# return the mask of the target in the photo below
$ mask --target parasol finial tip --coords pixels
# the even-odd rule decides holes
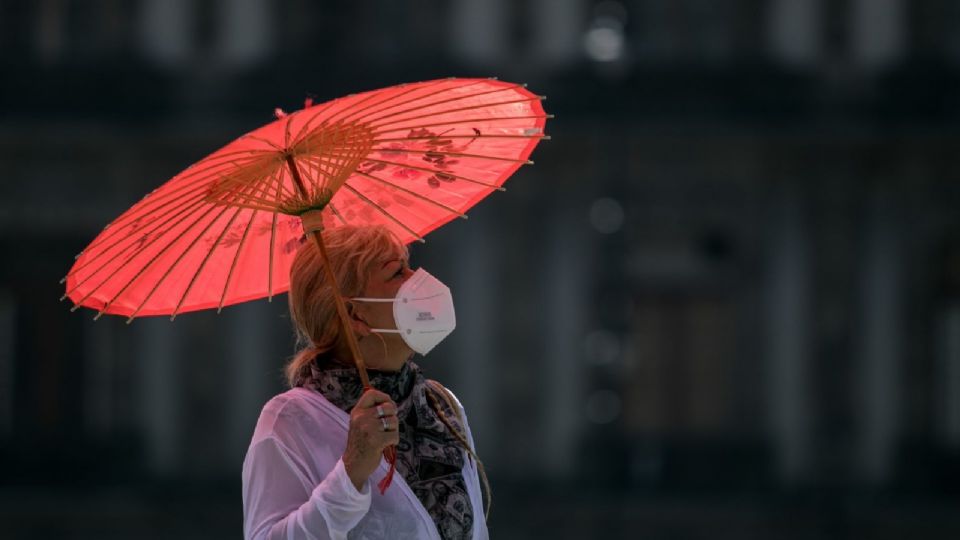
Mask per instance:
[[[64,284],[67,278],[66,276],[59,280],[59,284]]]
[[[526,163],[528,165],[534,165],[534,161],[532,160],[527,160]]]
[[[552,137],[549,135],[546,135],[542,136],[541,140],[552,140]]]
[[[96,321],[105,313],[103,311],[99,311],[94,317],[93,320]]]
[[[130,325],[135,318],[134,316],[130,316],[125,322],[125,324]]]
[[[74,312],[81,306],[78,304],[76,305],[74,305],[70,310],[70,312]]]
[[[64,301],[67,297],[69,295],[65,294],[59,298],[59,301]]]
[[[554,119],[555,117],[555,115],[553,114],[547,114],[546,117],[548,119]]]

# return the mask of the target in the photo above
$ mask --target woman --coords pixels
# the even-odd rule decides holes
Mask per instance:
[[[414,313],[414,321],[404,315],[407,303],[449,294],[449,290],[420,268],[416,273],[409,269],[407,248],[385,226],[328,228],[323,234],[330,264],[341,288],[373,389],[364,392],[337,315],[332,291],[324,275],[319,250],[313,241],[303,243],[291,267],[290,310],[302,348],[285,369],[290,390],[272,398],[263,408],[243,465],[244,532],[247,539],[408,538],[479,539],[488,537],[478,474],[483,477],[489,510],[489,490],[483,468],[472,449],[473,441],[464,411],[455,397],[438,383],[425,379],[412,357],[414,351],[424,354],[449,332],[418,332],[417,324],[436,322],[429,312]],[[377,485],[390,469],[381,452],[389,445],[396,445],[396,472],[383,495]],[[452,329],[452,304],[449,300],[449,314]]]

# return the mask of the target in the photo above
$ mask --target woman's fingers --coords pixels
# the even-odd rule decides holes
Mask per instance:
[[[397,407],[395,403],[391,402],[385,402],[375,406],[374,409],[376,412],[378,417],[391,416],[395,416],[397,413]]]
[[[372,407],[384,403],[392,403],[392,401],[388,395],[373,388],[370,388],[361,395],[356,404],[356,407],[367,408]]]

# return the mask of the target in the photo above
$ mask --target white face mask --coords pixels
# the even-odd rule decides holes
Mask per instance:
[[[424,356],[454,330],[456,321],[452,297],[448,287],[420,267],[412,276],[401,285],[395,298],[379,298],[357,297],[350,300],[372,302],[392,302],[396,329],[385,329],[371,328],[372,333],[398,333],[411,349]]]

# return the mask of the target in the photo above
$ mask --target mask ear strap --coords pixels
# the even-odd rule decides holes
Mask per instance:
[[[389,302],[393,302],[396,300],[393,298],[379,298],[359,297],[355,297],[348,300],[355,301],[380,302],[382,303]],[[396,329],[384,329],[370,328],[370,332],[387,333],[395,333],[399,334],[401,332]]]

